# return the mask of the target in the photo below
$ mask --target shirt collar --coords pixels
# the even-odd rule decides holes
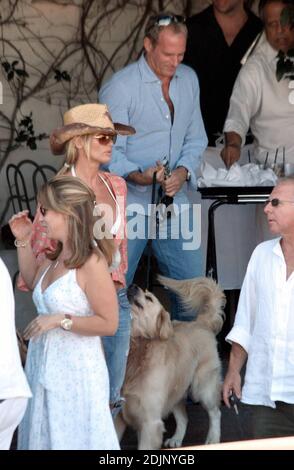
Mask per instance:
[[[278,52],[278,51],[271,46],[267,40],[266,39],[265,48],[265,52],[267,59],[269,63],[274,63],[272,64],[276,65],[277,58]]]
[[[265,31],[263,31],[258,39],[258,37],[253,41],[255,42],[257,38],[257,43],[253,50],[250,52],[252,45],[251,45],[249,49],[246,53],[245,57],[249,50],[249,53],[247,58],[248,60],[251,56],[254,57],[256,52],[258,58],[259,57],[263,57],[266,59],[267,63],[271,64],[271,63],[275,66],[276,64],[278,51],[271,46],[268,41],[266,37]]]
[[[143,82],[156,82],[160,81],[159,77],[154,72],[146,61],[144,53],[143,53],[139,59],[138,62],[139,69],[142,77]],[[175,74],[173,78],[181,78],[183,74],[180,65],[179,65],[176,70]]]
[[[284,258],[284,257],[281,246],[281,237],[280,237],[276,239],[276,243],[273,246],[272,250],[275,254],[281,258],[285,259]]]

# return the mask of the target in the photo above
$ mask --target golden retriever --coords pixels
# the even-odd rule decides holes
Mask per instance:
[[[136,286],[130,286],[128,293],[133,316],[131,345],[128,359],[126,376],[123,388],[124,404],[121,412],[116,419],[116,427],[120,440],[127,425],[137,430],[139,450],[158,449],[162,446],[164,428],[163,419],[173,412],[176,422],[175,434],[164,442],[165,447],[176,447],[181,446],[186,430],[188,421],[185,404],[188,391],[193,401],[200,402],[209,415],[209,430],[205,443],[216,443],[220,441],[220,414],[221,368],[215,336],[223,328],[225,296],[216,283],[208,278],[200,278],[178,281],[159,276],[160,282],[180,295],[187,307],[198,310],[196,320],[189,322],[171,321],[169,314],[153,294]]]

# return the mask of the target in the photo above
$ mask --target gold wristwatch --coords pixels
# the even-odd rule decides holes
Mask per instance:
[[[68,314],[66,314],[64,315],[64,319],[62,319],[60,323],[61,328],[67,331],[70,331],[72,328],[73,323],[72,318],[72,316]]]

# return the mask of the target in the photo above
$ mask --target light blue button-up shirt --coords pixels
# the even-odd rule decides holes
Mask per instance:
[[[144,170],[155,165],[157,161],[167,156],[169,160],[170,168],[174,169],[179,166],[184,166],[191,174],[191,186],[196,189],[196,171],[201,162],[201,156],[207,145],[207,139],[200,110],[199,97],[199,88],[197,76],[191,68],[183,64],[179,65],[169,87],[169,95],[174,107],[174,119],[172,123],[169,107],[163,96],[161,81],[149,66],[143,54],[138,61],[126,67],[113,75],[111,79],[101,88],[99,95],[99,101],[108,105],[113,121],[131,125],[136,128],[136,134],[128,137],[118,137],[114,150],[109,170],[125,178],[132,171]],[[142,186],[128,181],[128,205],[133,203],[142,204],[146,211],[147,205],[151,203],[151,186]],[[182,188],[175,196],[174,202],[180,205],[189,203],[187,192],[188,185],[184,184]]]

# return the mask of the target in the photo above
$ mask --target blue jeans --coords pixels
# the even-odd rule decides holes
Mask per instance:
[[[183,249],[183,244],[190,241],[183,238],[180,230],[179,236],[175,238],[171,237],[174,230],[171,226],[171,219],[167,219],[167,239],[159,238],[152,239],[152,253],[156,258],[160,272],[167,277],[175,279],[188,279],[204,275],[203,266],[203,257],[201,248],[195,249]],[[128,239],[128,264],[129,268],[127,274],[127,286],[132,283],[139,261],[147,244],[147,238],[144,239],[136,238],[134,239]],[[171,305],[171,318],[181,321],[189,321],[195,319],[197,312],[187,310],[182,303],[177,295],[170,293]],[[149,217],[141,215],[142,221],[145,225],[145,233],[148,234],[148,229]],[[192,210],[186,212],[189,214],[189,229],[192,230]],[[128,216],[128,221],[132,220],[133,216]]]
[[[112,408],[112,415],[115,416],[119,411],[121,404],[121,390],[124,380],[128,355],[129,349],[131,326],[131,317],[130,306],[127,297],[127,292],[125,288],[118,290],[117,292],[119,307],[119,326],[115,335],[102,337],[102,340],[104,348],[106,361],[108,369],[110,385],[110,404]]]

